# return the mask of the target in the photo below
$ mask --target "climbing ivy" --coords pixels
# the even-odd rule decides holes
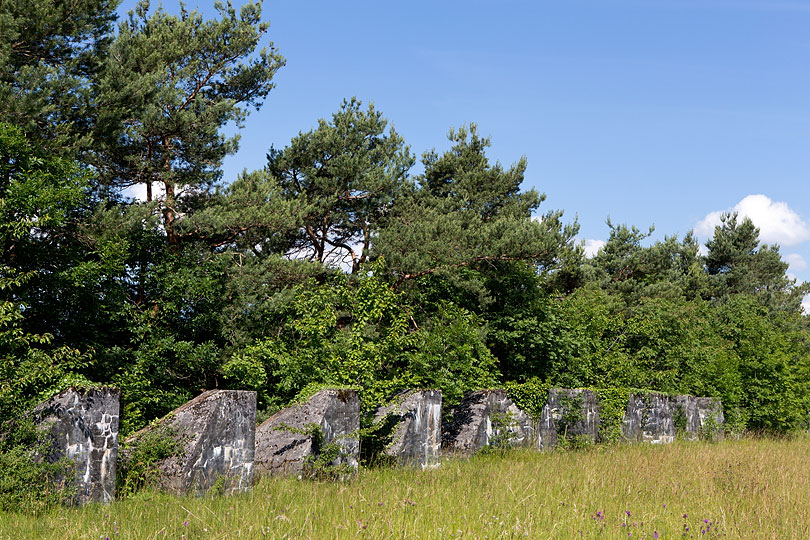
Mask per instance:
[[[600,420],[599,433],[600,441],[613,443],[622,440],[622,425],[628,402],[631,392],[629,388],[607,388],[593,389],[598,401]]]
[[[130,497],[142,489],[156,486],[161,475],[160,471],[157,466],[162,460],[174,456],[181,456],[183,452],[183,440],[178,437],[177,430],[161,420],[156,420],[134,441],[130,443],[122,443],[117,466],[116,483],[118,497]]]
[[[548,400],[549,390],[552,384],[548,381],[543,381],[536,376],[523,383],[509,382],[505,384],[506,393],[516,406],[525,412],[532,418],[536,420],[540,419],[542,414],[542,410]]]

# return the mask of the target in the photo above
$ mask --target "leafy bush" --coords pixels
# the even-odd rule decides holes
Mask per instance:
[[[358,276],[335,275],[324,285],[306,284],[298,287],[284,317],[286,321],[275,337],[258,340],[231,358],[224,368],[227,376],[244,381],[245,385],[255,384],[270,406],[286,406],[307,388],[332,387],[351,387],[361,390],[361,407],[366,411],[370,410],[396,391],[407,388],[437,388],[443,390],[443,399],[448,406],[459,402],[466,392],[475,388],[492,387],[497,381],[496,361],[485,345],[481,324],[475,315],[452,304],[443,305],[430,321],[418,328],[412,320],[413,307],[402,293],[396,291],[382,278],[383,261],[377,261]],[[258,385],[263,373],[267,378],[266,386]]]
[[[631,392],[629,388],[601,388],[594,390],[599,406],[599,416],[600,420],[599,431],[599,437],[601,442],[617,442],[623,439],[622,430],[622,425]]]
[[[182,441],[178,439],[176,431],[164,424],[154,424],[142,433],[135,442],[128,445],[122,445],[119,451],[119,457],[116,482],[118,497],[127,497],[146,487],[156,487],[160,474],[157,464],[161,461],[172,456],[178,456],[182,451]]]
[[[75,492],[75,464],[66,458],[51,460],[52,448],[52,440],[50,434],[40,431],[29,419],[4,424],[3,437],[0,437],[0,511],[12,511],[30,513],[70,501]]]
[[[541,381],[538,377],[534,377],[523,383],[508,382],[504,385],[508,396],[515,404],[519,408],[525,412],[531,417],[536,420],[540,418],[542,414],[542,410],[548,399],[549,391],[551,384],[547,381]]]

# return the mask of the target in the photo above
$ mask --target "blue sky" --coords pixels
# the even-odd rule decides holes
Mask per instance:
[[[271,23],[269,37],[288,60],[263,108],[248,117],[239,153],[225,161],[225,179],[232,179],[240,170],[262,168],[269,145],[284,146],[293,136],[335,111],[343,99],[354,96],[371,102],[389,118],[418,155],[430,148],[447,149],[447,129],[474,121],[494,142],[489,156],[507,165],[526,155],[529,162],[525,184],[548,195],[540,210],[563,209],[568,220],[579,219],[581,239],[594,246],[607,237],[606,217],[644,229],[655,224],[655,238],[696,230],[704,242],[720,212],[735,208],[752,216],[768,242],[779,243],[795,277],[810,279],[810,0],[716,0],[414,1],[408,2],[265,0],[263,14]],[[212,2],[188,0],[187,5],[213,15]],[[163,0],[167,11],[177,11],[175,0]],[[124,14],[136,2],[125,0],[119,11]]]

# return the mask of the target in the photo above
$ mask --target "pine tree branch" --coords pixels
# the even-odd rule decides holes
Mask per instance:
[[[480,256],[464,261],[458,263],[442,265],[414,273],[410,273],[402,274],[395,283],[393,288],[397,288],[405,281],[429,275],[442,270],[466,267],[477,262],[491,261],[494,262],[519,261],[529,260],[534,257],[519,257],[500,255],[494,256]]]

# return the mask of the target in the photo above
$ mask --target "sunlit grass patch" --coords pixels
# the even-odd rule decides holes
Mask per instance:
[[[178,539],[261,538],[654,538],[799,538],[810,536],[810,512],[805,511],[810,497],[810,438],[788,440],[749,439],[712,444],[680,442],[666,446],[636,445],[597,446],[588,451],[540,453],[516,450],[502,455],[483,455],[469,459],[447,460],[438,470],[383,469],[362,471],[356,479],[340,483],[302,481],[289,478],[262,478],[252,492],[228,498],[181,498],[148,492],[108,506],[95,505],[79,509],[55,509],[39,516],[0,514],[0,538]]]

